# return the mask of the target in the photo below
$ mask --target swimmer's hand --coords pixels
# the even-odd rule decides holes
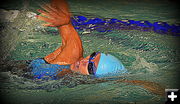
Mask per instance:
[[[67,3],[63,0],[53,0],[55,1],[50,4],[47,4],[41,7],[45,10],[39,10],[41,9],[36,10],[40,13],[41,13],[41,15],[37,15],[37,18],[43,21],[48,22],[48,24],[43,24],[44,26],[57,27],[69,24],[70,22],[70,14],[68,9],[67,8]]]

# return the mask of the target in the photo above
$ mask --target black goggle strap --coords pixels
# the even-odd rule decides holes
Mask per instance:
[[[89,74],[94,74],[93,69],[93,63],[91,61],[88,65],[88,70]]]
[[[89,74],[95,74],[95,73],[97,69],[95,66],[94,62],[90,61],[93,59],[94,59],[95,56],[99,53],[101,52],[93,52],[90,56],[89,60],[88,69]]]
[[[93,73],[94,74],[95,74],[97,69],[95,66],[95,64],[96,63],[92,62],[93,66],[93,71],[92,69]]]
[[[96,68],[94,62],[90,62],[88,65],[88,70],[89,74],[93,74],[94,75],[96,71]]]
[[[90,56],[89,61],[93,59],[96,55],[96,52],[93,52]]]
[[[101,53],[99,52],[93,52],[90,56],[89,61],[93,59],[95,58],[93,57],[96,57],[98,53]]]

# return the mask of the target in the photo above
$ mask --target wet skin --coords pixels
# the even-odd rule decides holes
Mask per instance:
[[[89,60],[90,56],[86,56],[88,57],[82,59],[82,60],[76,62],[70,66],[70,67],[72,71],[80,73],[85,75],[89,75],[88,68]],[[90,61],[94,62],[96,69],[98,66],[99,61],[100,59],[100,55],[102,54],[98,53],[96,57]]]
[[[71,23],[70,18],[71,14],[69,12],[68,5],[66,1],[64,0],[52,0],[50,4],[47,4],[41,7],[45,10],[39,10],[37,11],[41,13],[41,15],[38,15],[37,18],[48,23],[49,24],[44,24],[44,26],[48,26],[55,27],[58,29],[60,36],[62,39],[62,45],[57,49],[55,51],[44,57],[45,61],[46,61],[51,64],[67,65],[71,64],[70,69],[71,67],[71,70],[85,75],[89,75],[88,70],[88,63],[90,56],[87,56],[85,59],[83,56],[83,51],[82,42],[77,32]],[[92,60],[91,61],[95,63],[95,67],[97,68],[100,57],[100,53]]]
[[[69,12],[68,5],[66,1],[64,0],[52,0],[50,4],[47,4],[41,7],[45,10],[39,10],[37,11],[41,13],[41,15],[37,16],[38,18],[39,19],[48,23],[49,24],[44,24],[44,26],[48,26],[55,27],[58,29],[60,36],[62,39],[62,45],[57,49],[55,51],[44,57],[45,61],[46,61],[51,64],[55,64],[64,65],[72,64],[82,59],[83,59],[83,51],[82,42],[77,32],[71,23],[70,18],[71,14]]]
[[[37,16],[38,18],[39,19],[48,23],[43,25],[46,26],[57,27],[59,31],[60,35],[60,36],[62,39],[62,45],[57,49],[55,51],[44,57],[45,60],[51,64],[55,64],[64,65],[71,64],[70,68],[71,68],[72,71],[80,73],[85,75],[89,75],[88,70],[88,63],[90,56],[88,56],[85,58],[83,58],[83,51],[82,42],[78,34],[72,25],[70,19],[70,15],[67,2],[64,0],[51,0],[51,1],[50,5],[46,5],[42,7],[45,11],[41,10],[38,10],[38,12],[40,12],[42,16]],[[140,85],[154,93],[164,95],[164,93],[162,93],[164,90],[165,89],[157,86],[154,87],[154,85],[158,85],[156,83],[144,81],[136,80],[129,81],[127,80],[119,80],[122,82],[126,82],[131,84]],[[95,63],[95,66],[97,69],[100,58],[100,53],[92,60],[91,61]],[[69,70],[64,70],[63,73],[58,73],[58,76],[63,76],[66,74],[72,72]],[[162,89],[162,91],[160,93],[159,88],[160,89]]]

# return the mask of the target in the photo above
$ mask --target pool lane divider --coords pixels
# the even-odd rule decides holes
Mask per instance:
[[[152,23],[148,21],[143,21],[127,20],[129,19],[124,20],[120,20],[112,18],[102,18],[104,19],[98,18],[88,18],[84,16],[74,16],[71,18],[72,22],[72,23],[75,28],[75,29],[80,30],[99,31],[97,32],[109,32],[115,30],[132,30],[149,31],[153,31],[160,34],[165,35],[180,36],[180,25],[174,25],[176,24],[170,25],[165,22],[156,22]]]

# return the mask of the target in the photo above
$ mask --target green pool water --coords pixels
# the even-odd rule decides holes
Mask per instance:
[[[95,51],[98,51],[111,54],[117,57],[124,65],[127,69],[129,73],[111,78],[100,78],[100,80],[108,80],[106,81],[98,81],[98,79],[91,78],[91,76],[76,75],[76,74],[67,76],[59,80],[40,82],[42,81],[37,82],[18,76],[10,72],[1,72],[2,75],[6,73],[8,77],[1,78],[1,91],[4,99],[7,103],[18,104],[59,104],[63,103],[70,104],[84,104],[88,103],[97,104],[161,104],[165,102],[165,97],[154,93],[148,90],[141,85],[135,85],[117,81],[122,79],[133,80],[140,80],[154,82],[166,88],[178,88],[178,75],[179,71],[178,69],[180,64],[179,46],[178,42],[180,37],[176,37],[167,35],[162,35],[152,32],[144,32],[136,30],[120,30],[104,33],[94,31],[87,34],[83,31],[78,31],[83,43],[85,57]],[[2,38],[4,60],[13,61],[32,60],[37,58],[41,58],[50,53],[61,45],[61,40],[55,28],[46,28],[41,26],[42,22],[25,17],[26,10],[15,19],[13,23],[6,24],[6,28],[1,33],[6,36]],[[175,15],[177,11],[175,4],[167,2],[151,2],[147,0],[139,2],[135,0],[131,2],[116,0],[111,1],[105,0],[103,2],[94,0],[90,1],[77,0],[75,1],[69,0],[70,7],[75,16],[80,14],[86,16],[123,19],[142,20],[147,20],[151,22],[160,21],[168,22],[170,24],[174,24],[179,23],[179,19]],[[35,2],[31,2],[30,9],[31,11],[35,11],[38,7]],[[13,70],[19,70],[18,68]]]

